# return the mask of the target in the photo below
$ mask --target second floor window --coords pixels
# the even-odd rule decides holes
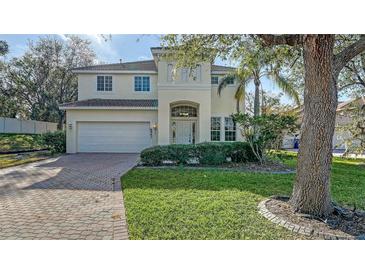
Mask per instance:
[[[112,76],[97,76],[97,91],[112,91]]]
[[[219,80],[218,76],[211,76],[211,84],[216,85],[218,85]]]
[[[227,84],[230,85],[234,85],[234,77],[231,77],[227,78]]]
[[[137,91],[149,92],[150,90],[150,77],[148,76],[135,76],[134,81],[134,90]]]

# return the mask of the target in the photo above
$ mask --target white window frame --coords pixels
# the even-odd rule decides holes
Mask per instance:
[[[237,126],[234,122],[233,120],[234,126],[234,130],[226,130],[226,126],[227,122],[225,121],[228,119],[232,119],[233,121],[232,117],[224,117],[224,141],[227,142],[233,142],[237,141]],[[226,140],[226,136],[227,132],[234,132],[234,140]]]
[[[189,78],[189,69],[187,68],[182,68],[181,71],[181,81],[184,82],[188,82]]]
[[[222,141],[222,117],[218,116],[212,116],[211,118],[210,135],[210,140],[213,142],[218,142]],[[212,120],[215,119],[219,119],[219,129],[212,129]],[[212,132],[219,132],[219,140],[212,140]]]
[[[139,93],[148,93],[152,91],[151,80],[151,76],[147,75],[135,75],[133,78],[134,82],[133,80],[133,88],[134,92]],[[148,77],[149,79],[149,90],[143,90],[143,80],[144,77]],[[141,77],[141,88],[142,90],[136,90],[136,84],[135,86],[136,80],[137,77]]]
[[[218,85],[219,83],[219,76],[215,75],[212,75],[211,78],[211,83],[213,85]],[[213,78],[217,78],[217,83],[213,83],[212,82],[213,82],[212,79]]]
[[[105,93],[113,92],[113,76],[111,75],[97,75],[96,78],[96,92],[107,92]],[[111,90],[106,90],[106,83],[105,79],[106,77],[110,77],[111,79]],[[99,85],[98,87],[98,79],[99,77],[103,77],[103,89],[101,90],[98,89]]]
[[[175,79],[175,73],[174,64],[170,63],[167,66],[167,82],[173,82]]]

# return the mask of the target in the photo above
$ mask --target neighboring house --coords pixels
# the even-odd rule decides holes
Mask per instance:
[[[333,138],[333,149],[346,149],[345,140],[351,136],[349,132],[344,132],[343,130],[339,129],[351,121],[351,115],[353,111],[361,107],[365,106],[365,97],[359,97],[361,98],[352,99],[345,102],[339,102],[336,112],[336,126]],[[300,136],[299,131],[294,134],[288,135],[284,137],[283,144],[283,148],[296,148],[296,144],[300,143],[299,142]],[[298,110],[298,114],[300,118],[301,116],[302,109]]]
[[[78,101],[61,105],[60,109],[66,110],[67,128],[67,153],[88,152],[139,152],[145,148],[155,145],[178,144],[191,144],[209,141],[229,141],[242,140],[242,136],[229,116],[236,111],[236,101],[234,97],[236,86],[234,81],[226,87],[221,96],[217,95],[217,90],[219,79],[235,68],[215,65],[208,63],[200,63],[195,69],[177,68],[175,62],[166,59],[166,52],[161,48],[151,48],[153,60],[92,66],[73,69],[78,76]],[[244,101],[239,103],[243,110]]]

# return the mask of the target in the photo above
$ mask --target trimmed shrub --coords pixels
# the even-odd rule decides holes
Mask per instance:
[[[184,165],[195,162],[204,165],[220,165],[226,163],[228,158],[233,162],[239,163],[246,162],[254,162],[258,160],[253,153],[248,143],[242,142],[206,142],[193,145],[175,145],[177,144],[162,146],[157,146],[145,149],[141,153],[141,160],[144,165],[155,166],[162,165],[167,161],[173,164]]]
[[[207,143],[201,143],[196,145],[196,150],[197,156],[199,160],[199,163],[203,165],[220,165],[226,162],[228,149],[227,151],[226,147],[228,146],[223,143],[205,142]]]
[[[48,132],[41,135],[42,141],[47,148],[48,149],[53,153],[65,153],[66,151],[66,136],[65,131],[56,131],[54,132]]]

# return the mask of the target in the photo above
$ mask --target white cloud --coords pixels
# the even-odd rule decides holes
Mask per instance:
[[[150,59],[150,58],[144,55],[143,56],[139,56],[138,59],[139,60],[146,60]]]
[[[105,40],[105,39],[102,35],[98,34],[88,34],[84,35],[80,35],[87,39],[91,41],[91,44],[99,60],[99,62],[106,63],[116,63],[120,59],[120,55],[117,50],[118,49],[115,49],[113,44],[111,40]]]

